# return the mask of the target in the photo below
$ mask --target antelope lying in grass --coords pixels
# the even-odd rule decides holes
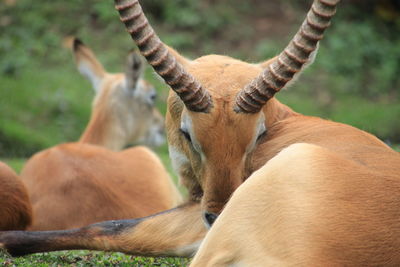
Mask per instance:
[[[148,23],[137,0],[115,0],[122,20],[144,56],[171,88],[168,102],[167,131],[171,157],[184,184],[190,192],[188,203],[175,209],[146,218],[116,222],[105,222],[74,230],[35,233],[25,232],[0,233],[0,243],[13,255],[67,249],[88,249],[120,251],[136,255],[167,255],[190,256],[195,252],[206,233],[206,228],[213,224],[226,203],[226,208],[207,236],[193,262],[193,266],[243,266],[349,264],[400,265],[400,155],[372,135],[350,126],[300,114],[295,112],[274,98],[274,94],[283,88],[311,62],[324,31],[329,25],[339,0],[315,0],[303,24],[292,40],[279,56],[258,64],[250,64],[224,56],[210,55],[190,61],[163,44]],[[239,187],[229,202],[231,194]]]
[[[147,148],[138,146],[118,152],[111,150],[120,150],[129,143],[145,137],[159,142],[162,137],[163,120],[154,106],[155,89],[141,78],[143,67],[140,56],[134,53],[129,55],[126,73],[112,74],[106,73],[89,48],[85,47],[80,41],[75,39],[73,43],[73,49],[78,69],[84,75],[88,77],[96,91],[96,97],[94,101],[91,119],[79,142],[59,145],[36,154],[27,163],[22,171],[21,176],[28,189],[33,208],[34,219],[30,230],[50,230],[80,227],[103,220],[134,218],[146,216],[176,206],[180,196],[173,184],[167,172],[156,155]]]
[[[27,191],[23,183],[13,170],[4,163],[0,162],[0,230],[21,230],[26,229],[27,226],[31,224],[32,218],[32,208],[29,199]]]

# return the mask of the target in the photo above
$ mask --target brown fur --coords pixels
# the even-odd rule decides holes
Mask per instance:
[[[264,69],[273,59],[257,64],[250,64],[224,56],[210,55],[191,61],[170,50],[185,68],[210,93],[213,107],[206,113],[188,111],[180,99],[172,90],[169,95],[166,125],[171,156],[182,182],[189,190],[193,210],[180,207],[171,212],[137,220],[118,222],[123,230],[115,234],[75,238],[67,233],[65,238],[70,240],[64,244],[59,232],[49,235],[42,233],[33,237],[28,233],[0,234],[0,242],[13,254],[33,253],[32,244],[51,242],[53,236],[57,242],[56,246],[49,245],[46,249],[75,248],[108,249],[143,255],[189,255],[196,250],[196,246],[206,231],[200,227],[201,220],[200,215],[206,212],[219,213],[224,209],[206,237],[193,261],[193,266],[253,266],[298,265],[302,266],[353,265],[396,266],[400,264],[400,255],[398,251],[400,236],[400,155],[374,136],[354,127],[317,118],[300,115],[273,98],[256,114],[237,113],[234,109],[237,94]],[[171,236],[170,226],[182,234]],[[265,126],[267,132],[261,136],[261,126]],[[95,225],[81,229],[99,229]],[[17,249],[23,243],[23,249]]]
[[[243,161],[247,146],[254,137],[255,124],[259,121],[260,114],[242,114],[234,111],[235,99],[239,91],[248,83],[261,72],[261,68],[257,65],[245,63],[225,56],[212,55],[197,59],[187,66],[191,73],[205,86],[212,97],[214,106],[209,113],[195,113],[186,110],[181,101],[172,91],[168,101],[169,106],[166,121],[169,144],[181,151],[190,159],[191,165],[186,166],[187,170],[179,170],[183,173],[190,173],[190,175],[182,175],[183,184],[188,185],[192,196],[201,195],[203,192],[195,192],[201,188],[205,195],[202,202],[210,211],[218,213],[229,198],[231,194],[253,171],[247,167],[252,160]],[[188,113],[193,123],[193,131],[208,160],[208,164],[201,164],[199,156],[179,133],[181,115]],[[272,98],[264,108],[265,120],[267,128],[275,122],[295,113]]]
[[[178,208],[158,215],[153,217],[149,217],[137,224],[135,228],[129,229],[123,233],[123,244],[113,237],[109,238],[110,244],[116,243],[113,251],[119,251],[124,247],[123,251],[129,254],[151,256],[173,255],[180,256],[190,256],[197,245],[191,246],[204,237],[205,231],[204,225],[202,221],[197,219],[201,214],[200,207],[194,203],[189,203]],[[186,216],[181,216],[183,211]]]
[[[171,146],[185,154],[190,163],[182,166],[179,172],[184,183],[192,192],[193,200],[201,196],[203,211],[219,213],[237,187],[247,179],[258,169],[274,169],[265,174],[256,176],[259,183],[244,192],[219,221],[220,226],[210,232],[192,266],[228,266],[232,264],[251,266],[282,264],[287,265],[293,264],[316,265],[326,262],[335,262],[339,265],[354,263],[365,264],[369,262],[380,264],[400,263],[400,254],[390,248],[398,247],[400,238],[400,212],[397,208],[400,203],[400,155],[374,136],[351,126],[298,114],[274,99],[270,100],[259,114],[236,113],[233,109],[236,94],[258,74],[259,69],[252,65],[220,56],[207,56],[194,61],[186,67],[208,90],[213,100],[213,107],[209,113],[196,113],[187,111],[176,94],[170,93],[167,121],[168,137]],[[307,189],[298,184],[291,184],[293,180],[299,183],[297,179],[307,179],[307,186],[316,187],[311,200],[314,206],[301,209],[293,205],[290,216],[279,213],[279,208],[269,203],[280,203],[281,199],[296,203],[303,203],[302,192]],[[267,135],[257,142],[253,150],[246,150],[255,134],[260,116],[264,116]],[[188,142],[179,131],[184,116],[189,116],[193,126],[192,142]],[[279,191],[273,195],[276,181],[283,181],[288,188],[294,187],[298,192]],[[312,216],[313,231],[305,236],[304,231],[308,231],[312,220],[307,217],[307,223],[297,224],[297,220],[301,221],[307,215]],[[317,151],[305,162],[303,154],[310,147]],[[349,198],[344,206],[340,195],[345,187]],[[282,156],[281,151],[291,151],[291,161]],[[330,216],[337,213],[334,221],[323,221],[324,216]],[[307,245],[303,239],[320,238]],[[378,257],[371,256],[374,250],[385,254]],[[279,223],[273,219],[270,225],[266,219],[280,217]],[[356,228],[360,226],[362,230],[349,233],[349,229]],[[329,183],[332,179],[340,189],[336,189]],[[278,161],[280,168],[268,166]],[[330,195],[329,205],[322,202]],[[297,243],[301,252],[292,252],[296,247]],[[283,234],[286,228],[294,234]],[[263,195],[270,196],[267,201],[262,199]],[[235,220],[247,216],[247,221]],[[294,244],[290,241],[297,238],[299,242]],[[348,248],[348,253],[339,254]],[[322,230],[324,238],[318,236]],[[254,224],[253,228],[245,228]],[[294,145],[299,143],[307,145]],[[284,149],[293,147],[297,149]]]
[[[201,211],[200,206],[196,203],[187,203],[174,209],[166,211],[144,218],[129,220],[110,221],[98,223],[77,229],[57,231],[45,231],[41,232],[17,231],[0,232],[0,247],[6,248],[9,253],[14,256],[18,256],[31,253],[73,249],[87,249],[113,251],[117,251],[135,255],[156,256],[165,256],[169,255],[184,256],[191,256],[197,247],[199,242],[205,235],[205,228],[203,222],[199,219],[201,216]]]
[[[141,78],[144,70],[143,64],[139,56],[134,52],[130,53],[127,58],[127,64],[125,73],[108,73],[97,59],[92,51],[77,39],[75,39],[73,47],[74,54],[77,67],[83,76],[87,77],[91,82],[96,94],[92,106],[92,112],[90,120],[80,139],[81,142],[94,144],[103,146],[115,151],[119,151],[128,144],[139,143],[152,146],[157,146],[161,144],[159,140],[152,140],[163,134],[164,122],[159,112],[156,108],[153,98],[156,94],[154,87],[149,83]]]
[[[26,229],[27,226],[31,224],[32,218],[32,208],[29,199],[27,191],[24,185],[20,179],[13,170],[4,163],[0,162],[0,230],[21,230]]]
[[[360,141],[359,145],[372,152],[370,159],[352,158],[340,151],[348,148],[327,149],[320,146],[302,143],[289,146],[273,158],[259,170],[253,173],[245,183],[236,190],[228,204],[207,235],[193,261],[191,266],[252,266],[397,266],[400,261],[400,253],[398,249],[400,245],[400,184],[398,172],[395,167],[400,165],[400,158],[397,152],[391,151],[383,146],[372,144],[365,144],[366,139]]]
[[[33,204],[35,218],[30,229],[35,230],[45,230],[66,229],[80,227],[100,221],[142,217],[174,207],[178,204],[178,195],[164,167],[156,155],[145,147],[136,147],[118,152],[113,152],[94,145],[79,143],[71,143],[57,146],[41,152],[30,159],[21,174],[30,192],[30,198]]]
[[[223,172],[227,168],[232,168],[230,157],[237,161],[238,155],[232,155],[225,150],[245,154],[245,163],[239,168],[235,167],[234,171],[241,173],[246,181],[236,192],[207,237],[193,262],[193,266],[222,266],[231,264],[256,266],[265,265],[322,265],[328,262],[337,265],[355,264],[362,265],[396,265],[400,260],[396,249],[400,240],[398,203],[399,195],[399,154],[368,133],[346,125],[297,114],[274,99],[270,100],[263,110],[268,133],[250,152],[243,148],[253,134],[256,117],[262,114],[234,114],[229,106],[235,93],[226,92],[227,102],[221,96],[221,92],[211,90],[215,105],[210,114],[200,114],[190,113],[197,141],[201,143],[203,152],[216,159],[219,165],[203,166],[200,158],[179,132],[181,116],[187,112],[174,94],[170,94],[167,120],[170,145],[181,150],[191,161],[181,165],[180,174],[185,185],[191,189],[193,201],[201,197],[203,192],[209,190],[223,202],[229,197],[229,191],[234,190],[237,182],[228,182],[233,172]],[[49,245],[44,251],[65,248],[77,248],[106,249],[144,255],[188,255],[195,249],[194,245],[204,233],[198,213],[193,214],[183,207],[173,212],[142,219],[134,226],[127,226],[120,234],[96,235],[96,240],[83,235],[65,242],[61,239],[57,239],[56,245]],[[43,233],[37,237],[13,238],[19,235],[0,235],[0,239],[11,252],[18,253],[16,244],[37,242],[37,238],[50,239]],[[213,169],[229,184],[229,188],[215,180],[207,183],[206,179],[222,179],[217,175],[212,176]],[[238,73],[232,71],[222,73],[229,76],[219,82],[235,78]],[[176,230],[171,233],[182,233],[177,236],[171,234],[169,226]],[[223,186],[222,190],[214,190],[212,186]],[[194,224],[199,225],[194,231],[190,226]],[[189,223],[183,218],[192,218],[193,222]],[[201,129],[207,129],[206,134],[201,135]],[[217,88],[227,88],[225,83]],[[24,249],[22,253],[33,252]],[[232,145],[228,140],[235,140]],[[200,63],[197,68],[202,69]]]
[[[105,220],[110,220],[142,217],[174,207],[180,202],[180,195],[167,172],[156,155],[145,147],[136,147],[117,152],[110,150],[121,150],[131,142],[138,142],[152,134],[153,130],[158,131],[157,127],[163,127],[164,123],[160,114],[148,100],[147,92],[153,86],[145,81],[135,78],[135,84],[130,84],[131,88],[123,88],[128,82],[125,74],[108,74],[96,59],[92,51],[75,39],[74,52],[78,67],[84,75],[89,75],[97,93],[92,108],[92,116],[79,142],[59,145],[36,154],[28,161],[22,171],[21,176],[28,189],[35,216],[30,230],[49,230],[74,228]],[[142,66],[135,64],[136,71],[141,73]],[[96,77],[101,77],[101,82],[97,83]]]

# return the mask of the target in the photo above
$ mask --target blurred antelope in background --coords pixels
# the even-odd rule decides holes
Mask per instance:
[[[144,65],[140,56],[133,52],[130,53],[127,58],[125,73],[108,73],[97,59],[93,52],[78,39],[74,38],[70,40],[78,71],[90,81],[96,94],[92,106],[92,112],[90,120],[80,139],[80,142],[93,144],[102,146],[115,151],[119,151],[129,144],[138,143],[153,146],[161,146],[164,142],[164,119],[155,106],[156,94],[155,88],[149,83],[142,78],[144,71]]]
[[[31,224],[32,218],[32,209],[27,191],[22,181],[10,167],[0,161],[0,230],[21,230],[26,229],[27,226]]]
[[[168,103],[166,126],[171,157],[183,183],[190,191],[188,203],[175,209],[142,219],[116,222],[105,222],[67,232],[59,231],[39,233],[33,237],[29,232],[0,233],[0,242],[13,256],[36,252],[76,248],[119,251],[137,255],[168,255],[193,256],[206,233],[206,227],[211,229],[194,259],[192,266],[248,266],[293,265],[399,265],[400,261],[400,187],[400,155],[374,136],[351,126],[299,114],[278,101],[274,95],[293,81],[314,58],[318,45],[335,12],[339,0],[315,0],[304,22],[287,47],[276,57],[257,64],[249,64],[226,56],[210,55],[193,60],[186,59],[162,43],[148,22],[137,0],[116,0],[116,7],[129,32],[148,61],[171,88]]]
[[[154,106],[155,92],[154,88],[141,78],[144,67],[139,55],[130,53],[125,74],[108,74],[97,60],[91,50],[78,40],[73,39],[73,50],[79,71],[90,80],[96,92],[90,121],[79,142],[59,145],[35,154],[26,164],[20,174],[28,189],[33,208],[34,218],[30,230],[44,230],[65,229],[84,226],[98,221],[142,217],[176,206],[180,200],[180,196],[161,162],[153,152],[144,147],[135,147],[118,152],[127,145],[146,138],[154,144],[159,145],[163,137],[163,118]]]

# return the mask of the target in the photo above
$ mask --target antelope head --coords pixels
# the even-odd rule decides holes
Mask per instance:
[[[134,52],[129,53],[124,73],[109,74],[97,59],[93,52],[78,39],[73,39],[72,44],[73,51],[77,67],[81,74],[87,78],[91,83],[96,95],[92,105],[92,114],[89,124],[80,140],[102,144],[111,149],[115,150],[119,150],[128,144],[135,143],[142,143],[153,146],[158,146],[164,143],[164,121],[161,115],[155,107],[156,92],[154,87],[142,78],[144,70],[144,65],[141,56]]]
[[[181,56],[174,50],[162,43],[148,22],[137,0],[115,0],[121,19],[142,53],[158,74],[162,77],[172,90],[169,95],[166,125],[171,157],[175,164],[184,183],[189,189],[193,199],[201,199],[204,217],[207,224],[211,225],[233,192],[253,171],[249,167],[253,153],[267,134],[269,125],[291,111],[274,99],[274,95],[295,78],[313,59],[318,46],[318,41],[322,39],[324,30],[330,25],[330,19],[334,14],[339,0],[315,0],[304,22],[287,47],[276,57],[257,64],[249,64],[226,56],[208,55],[192,61]]]

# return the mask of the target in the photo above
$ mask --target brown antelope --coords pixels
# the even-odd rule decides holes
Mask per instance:
[[[162,136],[163,119],[154,106],[155,89],[140,78],[143,71],[143,65],[139,56],[134,53],[129,55],[126,73],[114,74],[106,73],[89,48],[85,47],[79,40],[75,39],[72,46],[79,71],[90,79],[96,92],[91,119],[79,142],[59,145],[36,154],[27,163],[20,174],[28,189],[33,208],[34,218],[30,230],[50,230],[80,227],[93,223],[106,220],[142,217],[177,206],[180,197],[163,165],[155,154],[145,147],[135,147],[118,152],[111,150],[120,150],[130,142],[134,142],[140,138],[148,138],[159,142]]]
[[[191,256],[197,249],[206,233],[202,219],[208,227],[214,222],[227,202],[226,208],[207,236],[193,262],[193,266],[242,266],[291,265],[400,265],[400,181],[400,155],[371,134],[347,125],[299,114],[279,102],[273,95],[283,88],[311,62],[325,30],[329,25],[339,0],[315,0],[304,22],[287,47],[276,57],[257,64],[250,64],[224,56],[208,55],[192,61],[183,57],[162,43],[146,19],[137,0],[115,0],[117,9],[130,34],[147,60],[172,89],[169,96],[166,126],[171,157],[183,183],[190,191],[188,203],[175,209],[142,219],[114,222],[105,222],[74,230],[33,233],[20,231],[0,234],[0,243],[13,255],[67,249],[88,249],[120,251],[136,255],[168,255]],[[231,194],[239,187],[229,202]]]
[[[21,230],[26,229],[27,226],[31,224],[32,218],[32,209],[27,191],[23,183],[13,170],[4,163],[0,162],[0,230]]]
[[[125,73],[118,73],[114,74],[106,72],[104,68],[91,50],[82,43],[79,39],[73,38],[71,41],[76,64],[80,73],[90,81],[96,94],[92,106],[92,113],[89,123],[81,137],[80,142],[88,143],[102,146],[115,151],[123,149],[127,144],[136,143],[140,143],[152,146],[158,146],[164,144],[164,120],[158,110],[154,107],[155,103],[156,93],[155,88],[141,77],[144,71],[144,65],[141,59],[137,54],[133,52],[128,55],[126,66]]]

